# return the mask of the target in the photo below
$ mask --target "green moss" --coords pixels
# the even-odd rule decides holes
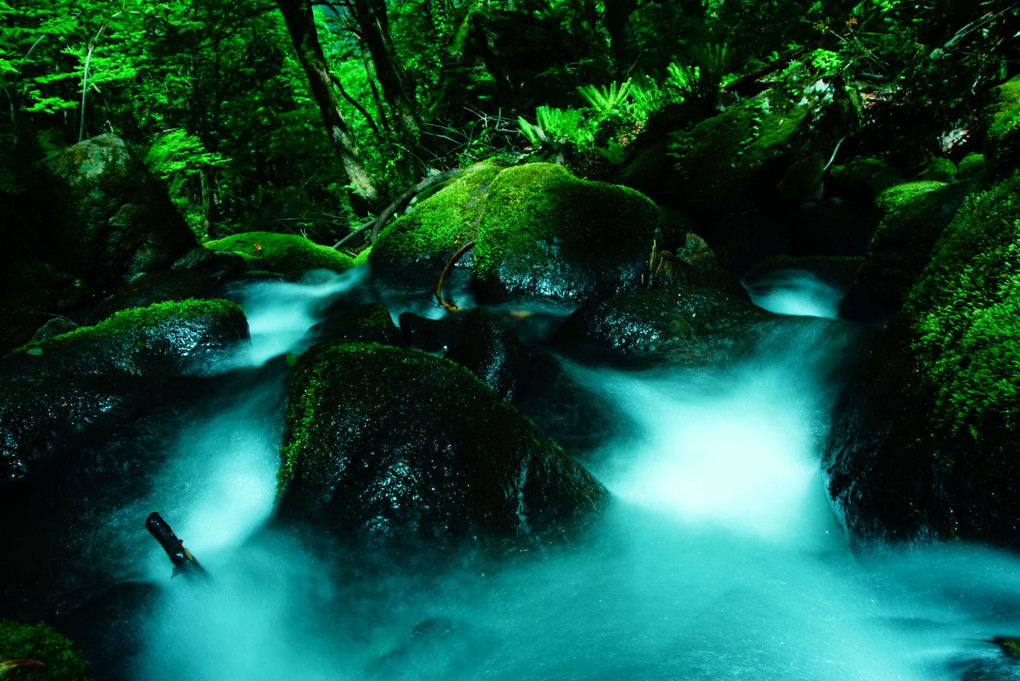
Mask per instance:
[[[659,211],[649,199],[635,190],[622,186],[577,179],[561,166],[544,163],[534,163],[506,169],[492,182],[486,210],[480,223],[474,257],[474,275],[482,281],[500,280],[503,285],[530,293],[551,294],[557,277],[565,279],[604,275],[609,281],[623,269],[644,265],[659,221]],[[560,284],[565,289],[576,288],[581,297],[585,297],[584,289],[597,287],[598,282],[566,282]]]
[[[278,496],[283,493],[292,479],[300,457],[316,455],[322,449],[312,444],[311,439],[318,430],[324,393],[330,389],[330,379],[335,377],[335,366],[351,356],[357,356],[357,364],[371,376],[373,367],[382,362],[398,362],[407,367],[424,367],[440,361],[448,366],[448,370],[461,379],[490,390],[473,373],[454,362],[433,356],[416,349],[395,348],[376,343],[338,341],[315,346],[300,358],[293,374],[289,391],[289,402],[285,418],[286,432],[281,449],[281,463],[278,475]]]
[[[981,180],[985,172],[986,166],[986,159],[984,154],[974,153],[970,153],[959,162],[958,175],[961,180],[972,181],[977,181]]]
[[[794,163],[784,175],[777,186],[777,191],[782,198],[795,201],[808,199],[820,196],[824,171],[825,161],[821,154],[816,153]]]
[[[917,179],[921,181],[953,182],[956,178],[958,171],[956,166],[951,160],[944,158],[933,158],[927,163],[925,167],[919,175]]]
[[[501,169],[493,163],[481,163],[469,168],[443,188],[417,204],[411,212],[390,224],[380,234],[368,259],[374,268],[384,273],[400,274],[403,269],[409,266],[419,265],[427,269],[441,268],[462,245],[475,237],[479,220],[485,206],[485,197],[490,181],[498,175]]]
[[[258,269],[281,273],[290,278],[298,278],[307,271],[321,269],[343,272],[354,266],[354,261],[351,257],[325,246],[318,245],[302,236],[267,232],[245,232],[205,243],[205,247],[211,250],[235,252],[252,261]]]
[[[373,247],[369,246],[358,253],[353,259],[353,266],[359,266],[363,265],[367,263],[370,257]]]
[[[670,152],[676,159],[674,170],[676,174],[674,190],[682,203],[706,210],[718,210],[720,203],[735,199],[744,201],[753,179],[758,178],[772,191],[778,178],[767,172],[771,164],[780,160],[794,147],[811,109],[810,105],[793,105],[779,97],[753,100],[729,109],[671,137]]]
[[[28,354],[41,354],[47,350],[84,341],[93,343],[100,340],[113,338],[124,332],[134,331],[143,327],[155,327],[166,321],[173,319],[193,319],[207,316],[216,317],[243,316],[243,312],[237,304],[230,301],[219,299],[190,299],[183,301],[169,301],[141,308],[135,308],[117,312],[107,319],[93,326],[81,327],[64,334],[40,341],[32,341],[16,349],[9,354],[24,352]]]
[[[988,123],[988,130],[985,142],[985,151],[989,158],[989,165],[996,175],[1002,176],[1016,169],[1020,163],[1020,76],[1018,76],[993,89],[993,101],[985,110],[985,117]]]
[[[73,643],[44,624],[30,625],[4,620],[0,622],[0,677],[7,681],[88,681],[85,664],[74,649]],[[5,665],[6,660],[33,660],[45,666],[17,668]]]
[[[931,261],[906,301],[903,312],[924,379],[937,394],[935,422],[955,434],[965,427],[975,432],[992,414],[1009,428],[1020,426],[1020,370],[1020,196],[1020,178],[1014,177],[968,199],[937,244]]]

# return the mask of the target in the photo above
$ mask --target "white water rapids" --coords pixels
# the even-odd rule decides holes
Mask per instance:
[[[608,680],[723,679],[845,681],[960,679],[975,662],[997,660],[1002,654],[985,640],[997,634],[1020,634],[1020,562],[1012,555],[964,544],[897,548],[855,556],[832,516],[819,469],[820,447],[836,388],[823,379],[837,349],[817,346],[826,335],[806,334],[763,345],[762,354],[720,369],[625,372],[568,366],[578,380],[611,398],[627,425],[584,463],[611,491],[614,501],[583,543],[497,562],[459,556],[426,572],[376,570],[366,557],[343,557],[347,579],[336,579],[302,540],[259,530],[271,513],[275,484],[279,382],[232,399],[182,436],[176,463],[163,472],[166,487],[178,491],[170,523],[214,577],[207,585],[171,578],[167,559],[154,545],[148,575],[160,585],[161,599],[146,628],[147,648],[135,663],[136,679],[232,681],[381,679]],[[260,284],[243,302],[252,327],[254,365],[293,346],[314,320],[315,305],[356,282],[353,276],[310,285]],[[281,327],[279,310],[293,318]]]

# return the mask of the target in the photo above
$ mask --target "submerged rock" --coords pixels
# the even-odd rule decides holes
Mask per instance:
[[[840,400],[825,459],[831,493],[847,527],[856,538],[966,538],[1020,547],[1020,472],[1014,456],[1020,449],[1020,257],[1020,180],[1016,177],[969,198],[936,244],[932,258],[868,362],[861,380],[851,385]]]
[[[698,364],[716,361],[725,357],[769,315],[744,300],[714,290],[691,287],[677,287],[625,293],[583,306],[569,316],[559,334],[561,339],[601,351],[605,356],[619,360],[667,360],[675,362]]]
[[[406,541],[439,545],[509,540],[529,547],[565,534],[607,501],[604,488],[521,415],[459,365],[420,352],[359,343],[321,344],[306,353],[295,367],[282,445],[280,514],[287,519],[322,523],[338,536],[398,546]]]

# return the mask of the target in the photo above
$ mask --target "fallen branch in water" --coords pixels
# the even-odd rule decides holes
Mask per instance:
[[[440,275],[434,294],[438,303],[449,312],[454,312],[459,309],[453,301],[446,301],[442,295],[442,289],[445,277],[449,271],[459,258],[468,250],[475,245],[475,241],[472,240],[467,242],[456,251],[444,267]]]
[[[159,543],[166,553],[174,566],[173,577],[182,574],[190,578],[208,578],[208,574],[193,555],[184,547],[183,543],[157,512],[153,512],[147,518],[145,524],[146,528]]]

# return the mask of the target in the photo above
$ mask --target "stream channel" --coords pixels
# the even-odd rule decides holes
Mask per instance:
[[[150,499],[213,577],[207,584],[171,577],[167,560],[154,541],[143,578],[158,585],[159,599],[143,624],[144,648],[127,662],[130,678],[152,680],[491,679],[551,681],[571,679],[914,680],[1020,678],[989,639],[995,635],[1020,633],[1020,560],[1009,554],[966,543],[852,550],[828,503],[820,460],[829,414],[840,387],[831,377],[853,334],[805,330],[764,341],[754,354],[728,366],[620,371],[562,361],[576,379],[614,403],[625,426],[582,460],[615,498],[581,542],[495,560],[465,553],[436,565],[389,569],[364,556],[329,557],[346,567],[324,569],[325,552],[308,541],[264,528],[273,510],[284,377],[223,397],[219,406],[178,435],[175,454],[160,475],[161,497]],[[242,363],[255,367],[286,351],[300,351],[301,338],[325,303],[359,283],[361,272],[304,284],[257,283],[240,293],[254,340]],[[754,294],[755,303],[779,313],[834,317],[840,294],[793,275]],[[401,311],[399,302],[387,301],[394,316]]]

